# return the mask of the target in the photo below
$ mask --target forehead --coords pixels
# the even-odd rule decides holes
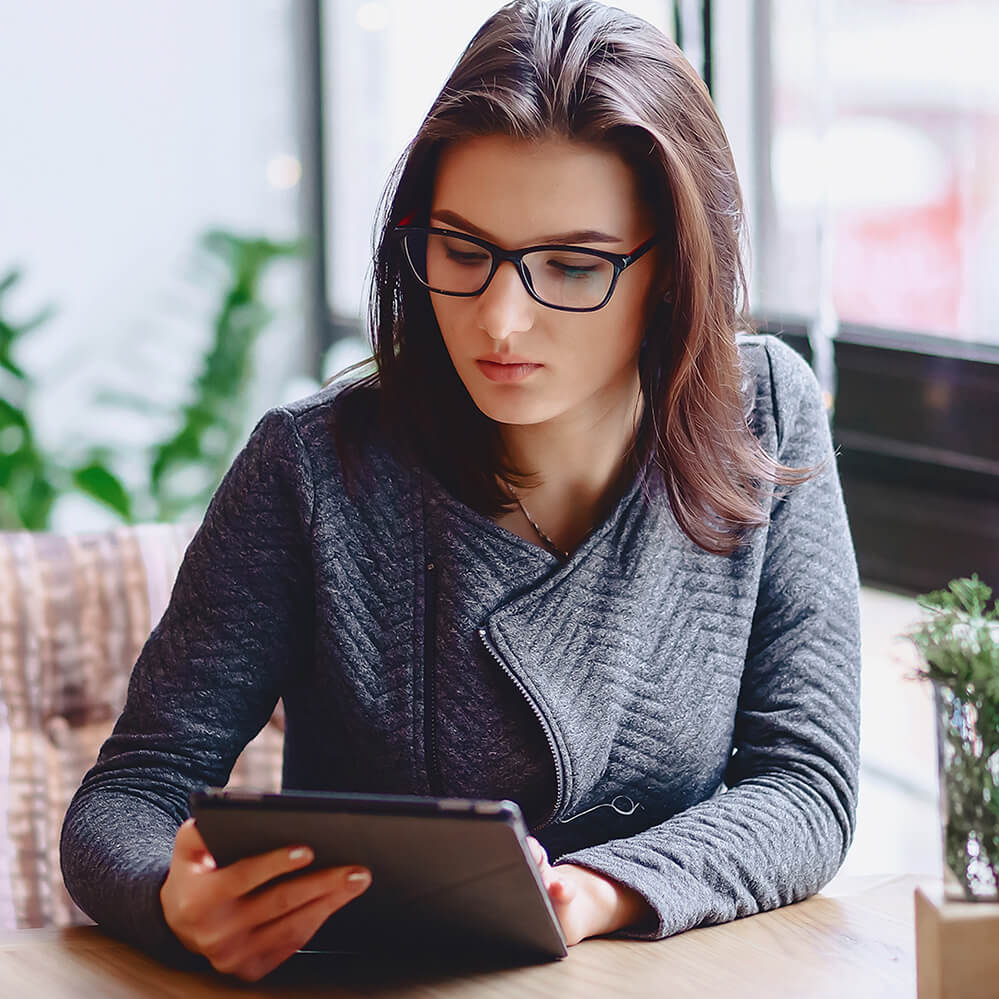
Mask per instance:
[[[595,229],[620,236],[623,243],[632,242],[648,228],[650,213],[641,201],[634,172],[621,155],[609,147],[559,138],[531,141],[501,136],[487,136],[462,139],[444,148],[438,163],[431,209],[456,212],[503,245],[526,245],[549,233],[581,229]]]

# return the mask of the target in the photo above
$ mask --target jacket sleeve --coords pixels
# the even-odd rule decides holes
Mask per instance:
[[[191,958],[166,926],[158,894],[169,867],[176,830],[188,814],[187,796],[194,787],[225,784],[237,756],[268,720],[283,689],[311,647],[312,583],[309,537],[313,502],[309,459],[290,412],[274,408],[261,419],[215,493],[203,522],[186,551],[165,613],[146,641],[131,675],[125,709],[70,804],[62,829],[61,860],[65,884],[74,901],[103,928],[165,959],[183,961]]]
[[[773,499],[756,605],[735,720],[733,749],[722,792],[636,835],[587,848],[558,859],[594,870],[635,889],[650,903],[656,916],[650,923],[621,930],[618,935],[655,940],[704,924],[717,924],[798,901],[820,890],[840,867],[853,837],[859,767],[860,669],[859,579],[820,388],[808,364],[787,346],[768,337],[767,352],[776,407],[778,458],[784,465],[799,466],[827,462],[821,474]]]

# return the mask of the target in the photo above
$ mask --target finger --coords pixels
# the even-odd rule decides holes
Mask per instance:
[[[548,890],[554,876],[554,869],[545,861],[539,865],[539,874],[543,885],[546,890]]]
[[[337,867],[304,874],[272,886],[266,886],[245,900],[238,919],[238,927],[247,930],[252,930],[277,919],[323,897],[342,896],[348,901],[365,889],[370,881],[370,872],[360,867]]]
[[[333,891],[315,899],[303,906],[261,927],[246,937],[245,957],[233,972],[246,980],[257,980],[270,972],[307,943],[332,914],[342,908],[365,890],[370,882],[363,881],[345,882],[351,887]]]
[[[528,836],[527,841],[533,857],[538,864],[542,868],[548,864],[548,856],[546,850],[536,838]]]
[[[577,893],[577,886],[570,881],[564,880],[555,875],[552,879],[548,889],[553,902],[562,905],[569,904],[575,897]]]
[[[571,946],[580,942],[586,935],[581,929],[580,921],[582,917],[577,900],[577,886],[570,881],[564,880],[556,876],[553,880],[549,893],[553,908],[563,931],[567,945]]]
[[[310,847],[300,845],[283,848],[259,855],[242,859],[220,870],[220,875],[224,877],[228,894],[233,897],[246,895],[277,877],[299,870],[309,865],[314,860],[314,854]]]

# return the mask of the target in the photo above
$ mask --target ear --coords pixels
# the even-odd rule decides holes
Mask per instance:
[[[673,304],[675,298],[676,291],[674,283],[670,278],[665,277],[657,284],[654,296],[654,301],[657,306],[663,303]]]
[[[673,302],[675,295],[675,284],[673,268],[670,262],[664,262],[661,266],[661,270],[655,288],[654,299],[660,301]]]
[[[662,247],[654,247],[651,252],[659,257],[656,262],[657,266],[657,272],[648,290],[645,308],[645,320],[646,326],[658,316],[664,308],[671,309],[675,296],[675,287],[673,277],[673,262],[669,260],[664,260],[659,256],[662,252]]]

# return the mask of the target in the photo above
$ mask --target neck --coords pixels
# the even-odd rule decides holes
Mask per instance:
[[[546,423],[526,426],[504,426],[502,433],[507,452],[516,467],[536,476],[532,484],[518,491],[540,524],[562,534],[586,533],[617,497],[630,450],[642,415],[643,401],[636,373],[635,383],[615,398],[600,400],[585,412],[569,414]]]

